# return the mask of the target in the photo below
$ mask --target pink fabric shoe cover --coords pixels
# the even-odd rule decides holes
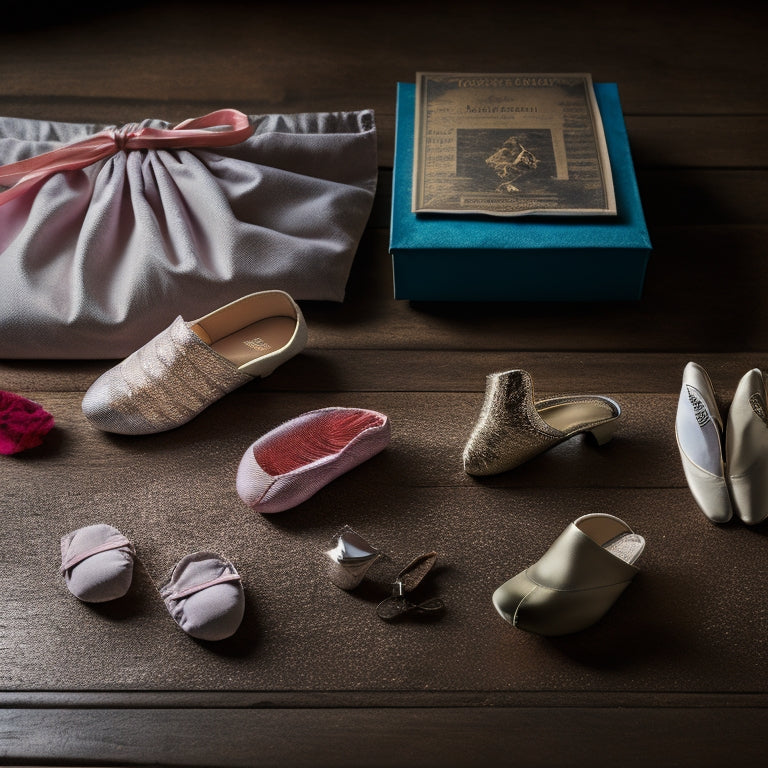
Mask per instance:
[[[133,544],[118,530],[109,524],[94,524],[75,530],[61,538],[61,551],[62,557],[61,572],[71,593],[83,602],[100,603],[120,598],[128,592],[132,581],[134,564],[134,553]]]
[[[306,500],[337,477],[375,455],[386,447],[390,439],[390,425],[387,417],[375,411],[355,408],[331,407],[305,413],[280,425],[260,438],[250,446],[241,459],[236,478],[237,492],[246,505],[262,513],[280,512],[294,507]]]

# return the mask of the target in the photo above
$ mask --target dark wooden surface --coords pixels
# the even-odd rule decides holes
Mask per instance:
[[[58,415],[58,442],[48,453],[1,465],[3,513],[22,504],[30,523],[11,531],[0,518],[2,573],[0,759],[5,764],[343,766],[649,766],[753,766],[765,759],[768,691],[768,612],[765,526],[711,526],[696,508],[685,485],[671,430],[682,368],[692,358],[709,369],[724,410],[741,374],[753,366],[768,367],[768,224],[766,9],[740,3],[470,3],[137,3],[23,14],[0,30],[0,115],[63,120],[121,122],[148,116],[178,120],[229,105],[250,113],[374,108],[379,132],[380,191],[341,306],[306,303],[311,346],[256,390],[237,393],[179,438],[140,442],[138,449],[93,435],[81,421],[79,401],[104,362],[0,362],[0,386],[43,402]],[[131,642],[110,634],[125,683],[99,684],[116,678],[106,663],[110,651],[87,622],[76,635],[84,644],[65,652],[43,599],[53,577],[37,574],[36,515],[65,528],[79,504],[112,503],[102,470],[117,466],[139,512],[125,522],[140,533],[153,492],[166,501],[189,479],[181,470],[144,492],[129,479],[173,449],[176,469],[201,444],[234,455],[235,439],[205,432],[262,394],[279,415],[346,400],[389,412],[398,437],[390,450],[318,501],[308,531],[296,516],[262,532],[258,520],[242,523],[248,534],[315,542],[337,522],[358,519],[404,552],[423,541],[446,553],[449,566],[439,579],[454,608],[444,623],[356,648],[359,676],[343,668],[344,640],[333,636],[329,615],[312,621],[327,639],[313,651],[297,620],[293,643],[306,654],[292,667],[269,642],[281,605],[263,586],[276,570],[286,589],[297,589],[288,570],[265,554],[253,564],[265,669],[238,666],[248,655],[220,656],[209,666],[198,648],[178,671],[169,652],[163,673],[149,678],[126,662]],[[618,83],[653,247],[642,301],[602,305],[415,304],[394,300],[387,246],[396,82],[412,80],[416,70],[591,72],[595,80]],[[574,641],[540,643],[510,628],[483,607],[502,574],[536,556],[566,522],[591,509],[611,511],[636,525],[649,541],[640,578],[605,622]],[[596,451],[579,441],[512,473],[477,483],[461,471],[459,456],[482,396],[485,374],[510,367],[530,369],[541,392],[583,391],[606,393],[622,401],[627,418],[614,444]],[[183,654],[185,637],[157,620],[156,640]],[[308,609],[335,607],[320,587],[304,600]],[[486,554],[476,569],[462,542]],[[201,490],[200,503],[216,505],[214,490]]]

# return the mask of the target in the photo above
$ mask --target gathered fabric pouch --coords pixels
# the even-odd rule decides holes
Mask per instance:
[[[376,131],[373,111],[250,116],[228,108],[175,125],[154,118],[121,127],[0,118],[0,359],[100,359],[125,357],[169,325],[178,316],[196,318],[251,292],[280,288],[297,300],[343,301],[354,256],[372,207],[377,178]]]

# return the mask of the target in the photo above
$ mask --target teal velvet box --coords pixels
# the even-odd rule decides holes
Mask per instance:
[[[636,300],[641,297],[651,245],[644,218],[616,83],[594,83],[610,158],[618,212],[617,216],[582,217],[564,216],[503,218],[438,214],[415,214],[411,212],[415,84],[397,83],[397,113],[390,238],[395,298],[418,301],[595,301]]]

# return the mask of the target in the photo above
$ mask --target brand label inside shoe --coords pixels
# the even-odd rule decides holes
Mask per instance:
[[[766,413],[765,403],[762,397],[757,393],[751,395],[749,401],[753,411],[762,421],[768,425],[768,416]]]
[[[691,386],[687,386],[689,400],[693,408],[696,420],[701,429],[711,421],[711,416],[704,402],[700,399],[698,391]]]
[[[273,348],[271,345],[259,337],[254,337],[256,338],[245,340],[244,339],[243,344],[255,350],[265,352],[263,351],[268,351]]]

